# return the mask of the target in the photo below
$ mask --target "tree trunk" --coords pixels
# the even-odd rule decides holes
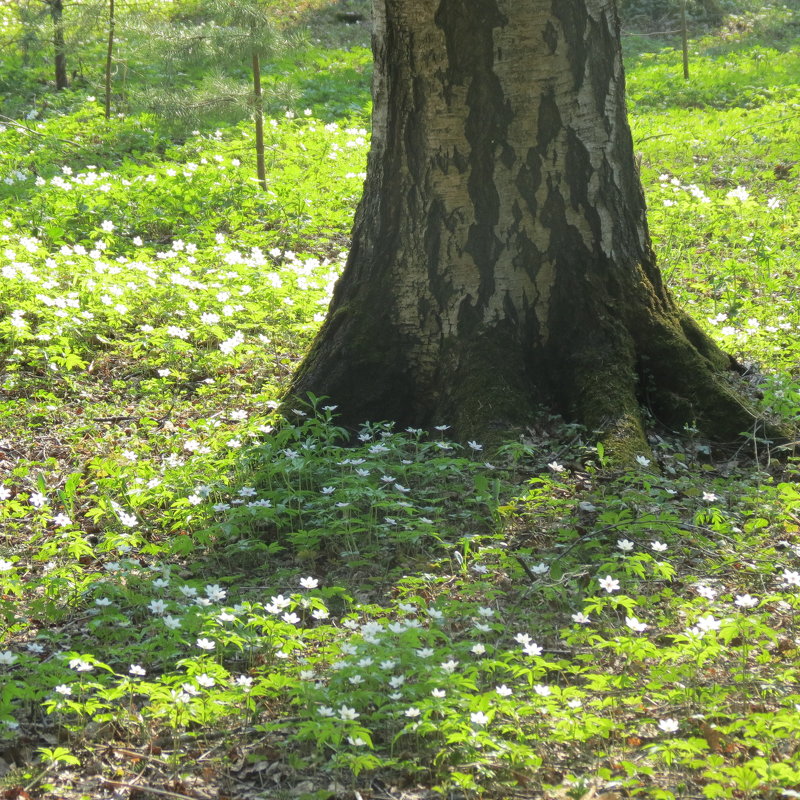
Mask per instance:
[[[108,34],[106,54],[104,112],[106,119],[110,119],[111,113],[111,101],[113,58],[113,54],[115,31],[115,0],[109,0],[108,13]]]
[[[681,18],[681,30],[682,52],[683,74],[684,80],[688,81],[690,77],[689,66],[688,33],[688,29],[686,7],[686,0],[681,0],[681,6],[680,10]]]
[[[310,392],[338,403],[344,424],[390,419],[404,425],[452,424],[463,438],[529,424],[544,405],[606,433],[608,444],[645,447],[640,404],[646,401],[657,418],[674,427],[692,423],[717,436],[731,438],[752,425],[753,417],[728,382],[734,362],[674,306],[655,264],[626,112],[618,20],[613,0],[375,0],[373,137],[364,194],[356,216],[351,252],[324,325],[289,389],[295,399]]]
[[[68,83],[66,53],[63,19],[63,0],[47,0],[49,6],[53,30],[54,60],[55,89],[60,90],[68,87]]]
[[[264,145],[263,95],[261,84],[261,73],[259,53],[255,45],[252,46],[251,57],[253,88],[253,111],[255,127],[255,142],[256,158],[257,180],[262,190],[267,191]],[[255,31],[250,33],[255,38]]]

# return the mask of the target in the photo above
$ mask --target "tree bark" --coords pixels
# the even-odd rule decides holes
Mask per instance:
[[[255,127],[255,140],[257,179],[262,190],[267,191],[264,145],[263,92],[262,94],[260,59],[257,49],[254,45],[251,54],[253,89],[253,111]],[[254,30],[251,35],[255,36]]]
[[[111,113],[112,69],[113,71],[113,53],[115,33],[115,0],[109,0],[108,13],[108,34],[106,54],[105,75],[104,113],[106,119],[110,119]]]
[[[63,0],[46,0],[48,4],[53,28],[54,62],[55,89],[60,90],[68,87],[67,65],[63,18]]]
[[[357,211],[349,259],[321,331],[293,381],[289,396],[324,395],[339,406],[345,425],[387,418],[404,425],[452,424],[463,438],[531,423],[543,405],[604,432],[611,447],[644,447],[641,405],[645,400],[657,418],[674,427],[692,423],[719,437],[733,438],[754,423],[752,414],[728,382],[734,363],[675,306],[656,268],[627,117],[617,14],[612,0],[375,0],[373,137],[363,198]]]

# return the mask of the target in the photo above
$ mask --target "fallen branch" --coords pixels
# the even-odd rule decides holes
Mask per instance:
[[[28,134],[38,136],[46,139],[50,134],[42,133],[31,128],[10,118],[0,114],[0,120],[28,133]],[[79,143],[68,139],[64,139],[60,137],[52,137],[59,141],[77,147],[84,147]]]

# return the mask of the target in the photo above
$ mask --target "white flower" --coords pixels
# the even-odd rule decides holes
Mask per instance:
[[[631,552],[634,548],[634,543],[629,540],[625,539],[619,539],[617,542],[617,548],[625,552]]]
[[[227,591],[216,584],[205,586],[206,596],[211,600],[217,602],[226,598]]]
[[[781,206],[781,200],[775,197],[768,198],[767,205],[768,209],[775,210]]]
[[[548,468],[555,473],[559,473],[564,472],[565,469],[563,465],[555,461],[554,461],[547,464]]]
[[[572,615],[572,619],[575,623],[582,624],[586,624],[590,622],[590,617],[583,612],[579,612]]]
[[[446,695],[446,691],[442,689],[434,689],[431,691],[431,695],[436,698],[444,698]]]
[[[12,569],[14,565],[12,562],[4,559],[0,559],[0,572],[4,572]]]
[[[599,581],[599,586],[603,589],[608,593],[612,593],[620,588],[620,582],[616,579],[609,575]]]
[[[785,569],[782,576],[782,585],[787,587],[792,586],[800,586],[800,572]]]
[[[420,710],[415,707],[410,707],[405,710],[404,714],[406,717],[413,718],[420,716]]]
[[[49,504],[47,499],[45,495],[39,492],[35,492],[30,495],[29,500],[30,504],[37,508],[41,508],[44,506]]]
[[[361,715],[352,708],[345,706],[347,705],[342,705],[339,710],[339,716],[342,721],[355,720]]]
[[[533,687],[536,694],[544,697],[552,695],[552,690],[547,685],[537,684]]]
[[[727,193],[726,197],[734,199],[738,199],[739,201],[743,202],[749,199],[749,193],[744,186],[738,186],[732,190]]]
[[[206,688],[210,688],[214,686],[216,682],[214,678],[204,673],[202,673],[196,677],[198,684]]]
[[[656,552],[663,552],[668,549],[668,545],[659,541],[655,541],[651,543],[651,549]]]
[[[54,518],[53,523],[58,527],[63,527],[71,525],[72,521],[69,516],[63,513],[58,513]]]
[[[471,648],[471,652],[476,655],[483,655],[486,651],[485,645],[478,643]]]
[[[541,575],[546,573],[549,571],[549,567],[545,562],[540,562],[540,563],[531,567],[531,572],[537,575]]]
[[[287,598],[282,595],[272,596],[271,599],[270,605],[274,606],[282,611],[290,606],[292,602],[290,598]],[[270,611],[270,613],[278,613],[274,612]]]
[[[93,670],[93,665],[79,658],[74,658],[69,661],[69,667],[74,670],[78,672],[88,672]]]
[[[719,630],[721,626],[721,622],[709,614],[710,615],[701,616],[697,621],[697,628],[701,631],[705,632],[713,630]]]
[[[72,690],[70,686],[65,684],[60,684],[55,687],[55,692],[64,696],[69,696],[72,694]]]
[[[206,638],[198,638],[196,641],[196,646],[201,649],[209,651],[215,649],[215,642]]]
[[[744,608],[753,608],[759,604],[759,600],[749,594],[745,594],[743,595],[737,595],[735,601],[735,605]]]
[[[143,676],[147,673],[141,666],[137,664],[132,664],[129,669],[129,673],[134,676],[139,676],[139,677]]]
[[[642,455],[637,455],[636,458],[637,463],[644,467],[648,467],[652,461],[650,459]]]
[[[331,717],[335,716],[335,712],[332,707],[324,706],[320,706],[318,709],[318,715],[325,717]]]
[[[649,628],[649,626],[639,620],[634,616],[627,616],[625,620],[625,625],[633,631],[639,633],[643,632]]]
[[[452,659],[446,662],[442,662],[440,665],[441,669],[447,674],[452,674],[455,670],[459,662]]]
[[[19,657],[11,651],[7,650],[0,652],[0,665],[12,665]]]
[[[480,712],[474,712],[470,714],[470,719],[473,724],[479,725],[483,725],[488,724],[489,718],[484,712],[478,711]]]
[[[702,499],[707,502],[712,502],[717,501],[718,497],[715,493],[711,492],[705,492],[704,490]]]
[[[706,599],[710,600],[714,600],[716,596],[716,591],[710,587],[704,586],[698,586],[696,590],[698,594]]]
[[[495,688],[495,690],[498,695],[504,697],[512,696],[513,692],[508,686],[504,684]]]
[[[167,604],[164,600],[158,599],[153,599],[148,605],[148,609],[154,614],[161,615],[165,613],[167,609]]]
[[[101,229],[106,232],[111,232],[116,228],[113,222],[108,220],[104,220],[101,224]]]
[[[99,607],[106,607],[112,604],[111,599],[107,598],[96,598],[95,601],[95,605]]]
[[[672,733],[677,731],[679,727],[679,724],[677,720],[673,718],[666,718],[658,721],[658,727],[663,731],[667,733]]]
[[[523,645],[523,651],[526,655],[534,657],[541,655],[542,649],[539,645],[533,642],[528,642]]]
[[[188,339],[190,335],[189,331],[184,328],[177,326],[168,326],[167,333],[171,336],[184,340]]]
[[[319,580],[315,578],[311,577],[304,577],[306,578],[301,578],[300,583],[301,587],[308,589],[316,589],[319,585]]]
[[[118,514],[119,519],[122,524],[127,527],[136,527],[138,524],[136,517],[123,511],[119,511]]]

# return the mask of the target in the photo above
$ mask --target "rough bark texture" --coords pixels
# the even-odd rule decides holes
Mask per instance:
[[[63,18],[63,0],[47,0],[49,7],[53,29],[54,59],[54,67],[55,89],[60,90],[68,87],[66,52]]]
[[[642,441],[640,405],[645,398],[657,417],[674,426],[693,421],[719,437],[736,437],[753,419],[726,380],[733,363],[672,303],[655,265],[626,112],[618,21],[613,0],[375,0],[373,137],[364,195],[356,216],[351,253],[322,330],[294,380],[290,395],[323,394],[339,405],[345,424],[385,418],[412,425],[453,424],[463,436],[526,424],[543,404],[607,433],[612,441]]]

